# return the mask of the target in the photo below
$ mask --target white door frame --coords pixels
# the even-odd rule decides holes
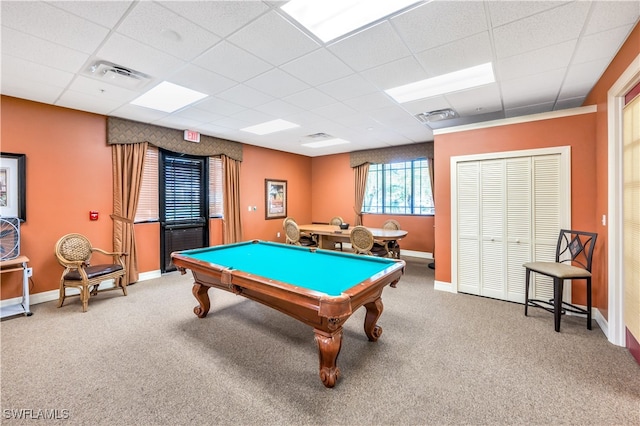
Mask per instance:
[[[623,179],[622,175],[623,139],[623,117],[624,97],[634,86],[640,82],[640,53],[631,63],[609,90],[607,95],[608,129],[608,254],[608,320],[599,315],[596,319],[612,344],[625,347],[626,341],[624,319],[624,291],[623,236]]]

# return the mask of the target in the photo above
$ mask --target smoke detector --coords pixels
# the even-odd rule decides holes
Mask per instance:
[[[95,79],[101,80],[106,83],[130,89],[139,89],[151,80],[150,76],[141,72],[106,61],[96,61],[88,68],[85,74]]]

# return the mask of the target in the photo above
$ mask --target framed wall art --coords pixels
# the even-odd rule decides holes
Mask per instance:
[[[17,217],[22,221],[26,221],[26,168],[26,155],[1,152],[0,155],[0,216],[7,217]]]
[[[266,202],[265,215],[265,219],[270,219],[285,218],[287,215],[287,180],[265,179],[265,198]]]

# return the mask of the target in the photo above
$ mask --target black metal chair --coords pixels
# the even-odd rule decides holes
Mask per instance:
[[[555,262],[530,262],[523,265],[526,269],[525,296],[525,316],[527,316],[529,306],[539,307],[553,313],[556,333],[560,331],[561,315],[569,312],[587,315],[587,328],[591,331],[592,309],[592,287],[591,276],[592,260],[597,234],[589,232],[562,229],[559,235],[556,250]],[[530,277],[531,271],[553,278],[553,299],[546,301],[535,299],[529,299]],[[587,305],[585,309],[562,300],[564,280],[582,280],[586,280],[586,287]]]

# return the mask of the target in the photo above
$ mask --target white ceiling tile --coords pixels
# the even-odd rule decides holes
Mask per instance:
[[[226,117],[221,119],[212,121],[210,124],[237,130],[253,125],[255,123],[244,121],[229,117]]]
[[[560,110],[579,107],[582,106],[586,97],[585,96],[581,96],[576,98],[560,99],[555,104],[554,110]]]
[[[432,1],[395,17],[391,21],[406,44],[414,52],[418,52],[455,41],[487,30],[487,22],[483,2],[473,1],[461,3],[449,1]]]
[[[100,1],[92,0],[90,1],[47,1],[52,5],[58,8],[63,9],[76,15],[106,27],[114,27],[131,6],[135,2],[122,0],[114,1]]]
[[[378,122],[391,128],[394,128],[398,126],[410,126],[416,124],[416,119],[411,115],[406,114],[406,111],[401,108],[396,106],[397,107],[387,107],[368,111],[368,114]]]
[[[220,37],[207,31],[154,2],[147,1],[139,3],[118,27],[118,33],[125,35],[167,53],[185,60],[191,60],[219,41]]]
[[[466,116],[478,114],[483,114],[491,112],[500,111],[503,109],[499,85],[496,83],[486,85],[462,91],[446,94],[445,97],[457,113],[461,116]]]
[[[7,78],[3,70],[2,74],[3,78],[1,83],[0,92],[4,95],[49,104],[54,104],[55,100],[63,93],[63,89],[49,84],[34,82],[19,78]]]
[[[37,2],[12,2],[0,1],[2,21],[2,25],[54,42],[85,53],[92,53],[100,44],[109,33],[108,29],[45,3]]]
[[[73,78],[75,74],[39,64],[27,61],[23,59],[6,55],[3,55],[3,60],[1,64],[2,76],[2,81],[8,80],[19,79],[44,84],[49,84],[56,87],[63,88],[67,86]]]
[[[405,127],[399,127],[394,129],[397,133],[414,142],[420,142],[433,141],[434,139],[433,130],[427,126],[423,124],[414,125]]]
[[[273,116],[256,110],[250,109],[246,109],[229,117],[245,122],[252,123],[249,125],[255,125],[270,121],[271,121],[275,118]]]
[[[161,4],[202,27],[220,36],[225,37],[269,10],[269,7],[262,2],[256,1],[162,1]]]
[[[518,78],[541,73],[555,69],[564,68],[568,66],[576,46],[577,40],[576,39],[561,43],[498,60],[496,68],[497,73],[500,79],[507,80]]]
[[[270,63],[277,66],[304,55],[318,48],[318,44],[278,14],[273,11],[260,17],[229,37],[229,41],[250,52],[261,57]]]
[[[107,98],[96,94],[94,95],[82,92],[78,92],[71,90],[66,90],[54,104],[58,106],[90,112],[98,114],[109,115],[111,111],[115,110],[121,105],[121,101]]]
[[[64,71],[73,72],[79,71],[88,59],[89,55],[85,53],[65,47],[37,37],[3,26],[1,39],[2,47],[2,53],[24,59],[33,62],[44,64]]]
[[[192,121],[193,122],[199,122],[198,127],[202,124],[217,120],[224,118],[224,116],[208,111],[201,109],[195,108],[188,108],[180,110],[171,114],[173,117],[180,118],[184,118]]]
[[[367,114],[361,112],[357,112],[347,115],[343,115],[338,117],[332,118],[337,122],[353,130],[356,130],[363,133],[365,136],[367,133],[367,129],[373,128],[374,129],[383,127],[382,125]]]
[[[273,100],[273,97],[258,91],[250,87],[243,85],[237,85],[216,95],[216,97],[235,103],[245,107],[249,108],[269,102]]]
[[[225,41],[220,43],[193,61],[193,63],[231,79],[239,82],[243,82],[272,68],[271,65],[255,56]]]
[[[594,1],[593,4],[591,14],[585,28],[584,34],[587,35],[598,33],[621,26],[626,26],[630,28],[637,22],[640,15],[640,1],[635,0],[627,1],[614,1],[608,0],[606,1]]]
[[[113,101],[119,101],[120,103],[129,102],[139,96],[139,92],[109,84],[107,79],[101,81],[83,76],[76,76],[69,86],[68,89],[77,93],[81,93],[92,96],[97,100],[103,99]]]
[[[496,0],[485,2],[489,7],[490,16],[493,27],[499,26],[531,16],[546,10],[552,9],[567,3],[567,1],[551,1],[547,0],[529,1],[513,1]]]
[[[219,93],[236,85],[237,82],[205,69],[194,65],[188,64],[176,73],[167,78],[171,82],[206,94],[213,95]]]
[[[357,112],[343,103],[338,102],[329,105],[318,108],[312,110],[312,112],[324,117],[334,120],[338,120],[342,116],[355,114],[353,113]]]
[[[282,96],[287,96],[292,94],[309,88],[309,86],[300,80],[277,68],[274,68],[266,72],[245,82],[246,85],[275,97]]]
[[[607,59],[609,62],[613,57],[612,52],[617,52],[620,47],[628,35],[629,31],[632,29],[629,25],[620,27],[583,37],[580,41],[572,60],[573,64],[588,62],[599,59]]]
[[[529,105],[524,106],[515,108],[509,108],[505,110],[505,118],[509,118],[522,116],[540,113],[551,111],[555,102],[547,102],[545,103]]]
[[[600,59],[590,62],[573,65],[569,67],[564,83],[561,89],[559,99],[579,97],[582,94],[587,94],[597,81],[605,70],[609,63],[609,59]]]
[[[171,71],[175,72],[176,69],[186,64],[179,59],[119,34],[113,34],[96,54],[98,58],[147,74],[153,77],[163,78]]]
[[[361,75],[363,76],[374,85],[383,90],[425,79],[431,77],[412,55],[362,72]]]
[[[213,113],[217,115],[224,116],[229,116],[238,112],[246,108],[236,103],[230,102],[220,98],[216,97],[208,97],[197,103],[194,108],[205,111]]]
[[[158,120],[153,121],[152,124],[165,127],[182,130],[192,130],[205,123],[200,121],[187,118],[175,115],[173,114],[162,118]]]
[[[493,61],[493,53],[491,40],[487,31],[483,31],[472,36],[430,49],[416,54],[416,57],[430,76],[435,76],[440,75],[489,62]]]
[[[389,107],[390,108],[396,107],[398,104],[382,91],[344,100],[343,102],[352,108],[364,112],[376,109],[385,108]]]
[[[291,115],[301,113],[303,110],[300,108],[289,103],[279,100],[274,100],[267,103],[254,107],[257,110],[276,117],[284,118]]]
[[[497,58],[504,58],[559,43],[565,41],[578,38],[583,28],[585,20],[589,11],[590,2],[582,2],[578,1],[565,5],[493,29],[493,33]]]
[[[565,73],[565,69],[559,69],[542,73],[532,76],[505,81],[501,82],[501,89],[505,108],[510,109],[521,107],[530,104],[538,104],[550,102],[555,102],[560,90],[561,84],[564,78]]]
[[[335,99],[314,88],[311,88],[292,95],[284,97],[283,100],[306,110],[311,110],[334,103]]]
[[[352,74],[350,76],[324,84],[319,86],[318,89],[330,96],[338,100],[343,100],[353,98],[367,94],[373,93],[377,91],[376,87],[357,74]]]
[[[388,63],[402,58],[407,56],[411,53],[388,22],[382,22],[382,23],[355,34],[329,46],[328,49],[338,56],[344,62],[356,71],[361,71]]]
[[[149,123],[162,118],[168,115],[168,113],[126,103],[119,108],[111,112],[109,116],[114,116],[145,123]]]
[[[315,86],[345,77],[353,73],[353,71],[335,56],[328,51],[323,49],[319,49],[312,52],[285,64],[280,67],[282,69],[311,85]]]

